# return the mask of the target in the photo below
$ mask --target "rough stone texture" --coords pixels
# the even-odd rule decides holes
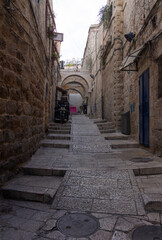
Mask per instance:
[[[101,148],[101,153],[83,153],[65,149],[49,148],[41,148],[33,155],[32,160],[24,164],[30,169],[34,168],[41,169],[42,174],[52,174],[60,171],[58,167],[62,166],[67,170],[61,185],[58,190],[52,205],[38,202],[20,201],[5,199],[0,195],[0,239],[7,240],[11,238],[16,240],[21,239],[30,240],[45,240],[49,239],[64,240],[131,240],[132,231],[140,226],[146,225],[155,225],[159,226],[162,220],[162,216],[161,212],[153,212],[149,213],[144,211],[143,201],[141,201],[143,188],[147,188],[148,193],[150,183],[150,193],[156,184],[161,192],[161,175],[134,176],[133,171],[134,168],[141,169],[152,169],[152,166],[161,166],[161,159],[142,149],[128,149],[119,151],[115,150],[109,153],[103,153]],[[82,238],[68,237],[59,232],[57,228],[57,221],[63,216],[70,213],[83,213],[90,214],[98,219],[100,226],[99,230],[95,234]],[[50,187],[55,185],[57,182],[53,181],[51,177],[37,176],[24,176],[19,179],[19,183],[27,182],[38,189],[38,186]],[[90,127],[90,123],[86,116],[72,116],[72,122],[79,125],[81,122]],[[153,159],[153,162],[141,163],[138,162],[134,163],[130,160],[136,157],[148,157]],[[73,133],[71,141],[71,145],[75,143],[74,138],[79,145],[79,140]],[[96,143],[93,139],[102,136],[97,134],[91,138]],[[81,136],[81,144],[83,141],[84,136]],[[151,197],[155,196],[154,192]],[[48,171],[52,168],[52,172]],[[13,181],[17,181],[16,177]],[[105,140],[102,140],[103,145]],[[44,179],[47,179],[46,184]]]
[[[150,124],[150,149],[158,155],[162,154],[161,150],[162,148],[161,144],[162,134],[161,130],[162,126],[161,124],[162,120],[160,113],[161,111],[161,107],[162,99],[158,97],[158,81],[160,81],[160,76],[158,76],[158,63],[157,59],[161,56],[162,52],[160,46],[162,42],[160,35],[156,40],[151,42],[152,44],[152,60],[149,58],[140,59],[138,63],[138,71],[136,72],[125,73],[124,76],[124,111],[130,110],[131,114],[131,133],[134,138],[138,141],[139,137],[139,121],[137,121],[139,114],[139,78],[142,73],[147,69],[149,69],[149,76],[150,107],[150,114],[149,118]],[[135,2],[131,0],[132,1],[124,1],[128,3],[125,5],[124,14],[125,29],[123,34],[127,33],[131,30],[131,31],[136,32],[136,35],[140,33],[140,37],[138,37],[136,45],[137,46],[132,48],[131,52],[141,46],[149,40],[151,40],[160,30],[161,21],[160,17],[162,5],[158,0],[149,1],[149,3],[144,3],[144,0]],[[156,25],[154,28],[150,15],[154,16],[155,11],[156,21]],[[147,46],[144,52],[139,55],[145,56],[145,55],[149,56],[150,54],[149,50]],[[125,58],[128,46],[124,50],[124,56]],[[135,108],[131,112],[131,107],[134,103]],[[145,6],[144,9],[140,6]]]
[[[117,130],[121,130],[121,115],[123,112],[130,111],[131,131],[131,136],[137,141],[139,141],[139,78],[145,70],[149,69],[149,102],[150,106],[149,119],[150,128],[149,137],[149,146],[151,151],[159,156],[162,156],[162,110],[162,98],[159,94],[159,87],[161,90],[161,61],[162,49],[161,51],[162,38],[160,33],[161,29],[161,15],[162,5],[160,0],[144,1],[146,0],[108,0],[107,4],[112,5],[112,16],[107,29],[103,30],[103,25],[92,25],[89,30],[87,41],[84,54],[83,67],[88,70],[94,77],[92,84],[90,99],[89,101],[90,113],[93,117],[103,118],[113,122]],[[127,57],[137,49],[145,44],[145,50],[138,54],[141,56],[137,59],[138,63],[138,67],[137,71],[130,71],[136,68],[135,64],[126,68],[124,72],[120,71],[120,69],[125,62],[126,64]],[[124,35],[129,33],[131,31],[135,33],[135,43],[126,41]],[[91,67],[90,69],[87,61],[88,57],[91,62]],[[149,49],[148,41],[151,41],[151,52]],[[89,58],[89,51],[92,53]]]
[[[0,172],[0,184],[10,178],[16,170],[17,165],[26,160],[36,151],[39,146],[39,142],[43,135],[47,127],[48,122],[53,114],[54,105],[52,108],[52,113],[49,106],[54,104],[54,96],[55,83],[53,84],[56,78],[55,75],[51,76],[52,61],[49,62],[49,66],[46,70],[49,46],[49,40],[46,34],[45,17],[45,1],[38,2],[32,1],[33,13],[28,1],[22,0],[21,2],[17,0],[10,3],[8,10],[5,6],[6,1],[1,1],[0,6],[1,11],[0,16],[0,94],[0,163],[2,166]],[[48,82],[48,98],[45,99],[45,86]],[[52,41],[50,42],[50,50],[51,48]],[[50,1],[51,7],[52,5],[52,1]]]

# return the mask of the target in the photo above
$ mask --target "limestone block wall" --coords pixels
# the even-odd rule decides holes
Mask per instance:
[[[105,59],[105,64],[103,72],[103,79],[104,99],[104,117],[110,121],[112,121],[118,130],[120,130],[121,114],[123,110],[123,76],[122,78],[123,73],[119,70],[122,60],[122,54],[123,32],[123,1],[109,1],[110,4],[112,4],[112,9],[113,9],[111,21],[107,30],[105,33],[104,42],[104,46],[107,42],[111,42],[107,53]]]
[[[162,5],[161,1],[148,1],[144,6],[144,1],[135,1],[125,1],[124,10],[124,34],[125,34],[131,31],[135,32],[136,36],[135,38],[136,40],[134,44],[132,44],[130,52],[145,44],[150,40],[150,46],[147,44],[144,51],[140,55],[145,57],[138,59],[138,69],[135,73],[130,71],[124,73],[124,111],[130,110],[131,114],[131,133],[134,138],[139,142],[139,77],[145,70],[149,69],[150,76],[149,83],[149,97],[150,111],[149,109],[150,117],[149,121],[150,127],[150,138],[149,136],[150,148],[151,150],[159,155],[162,155],[162,130],[162,123],[161,110],[162,98],[158,98],[158,83],[159,79],[158,60],[162,55],[162,51],[161,46],[162,38],[160,33],[162,28],[161,13],[162,9]],[[124,57],[127,56],[127,51],[130,46],[131,45],[127,43],[124,49]],[[154,22],[155,19],[156,25]]]
[[[2,0],[0,2],[0,183],[4,182],[16,172],[18,164],[26,160],[35,152],[39,145],[39,141],[44,135],[50,116],[50,106],[52,99],[50,100],[51,91],[54,91],[54,87],[52,75],[52,64],[50,61],[47,65],[48,49],[49,40],[46,35],[45,16],[45,1],[40,1],[39,5],[38,1],[16,0],[10,1],[10,6],[5,5],[6,1]]]

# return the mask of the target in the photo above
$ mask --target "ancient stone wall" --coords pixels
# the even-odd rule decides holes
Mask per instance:
[[[130,110],[131,114],[131,134],[138,142],[139,140],[139,78],[143,72],[149,69],[149,116],[149,130],[149,139],[150,149],[160,155],[162,155],[162,144],[162,123],[161,110],[162,98],[158,97],[158,83],[160,80],[158,66],[158,60],[162,54],[161,44],[162,40],[161,34],[162,24],[161,17],[162,5],[161,1],[156,0],[150,1],[135,1],[125,1],[124,10],[124,34],[128,33],[132,31],[136,34],[134,42],[126,44],[124,50],[124,57],[128,56],[128,49],[130,48],[129,54],[142,46],[145,46],[144,50],[139,54],[140,58],[137,58],[138,62],[138,68],[136,72],[128,71],[124,72],[124,111]]]
[[[98,117],[100,118],[102,114],[102,80],[101,61],[100,56],[103,39],[103,35],[102,26],[97,24],[95,25],[91,25],[90,29],[89,30],[88,37],[83,59],[83,68],[86,68],[91,76],[92,81],[90,99],[90,112],[93,116],[94,117]]]
[[[112,4],[112,16],[108,27],[105,31],[104,36],[104,45],[105,47],[103,56],[104,60],[103,67],[103,74],[104,104],[104,117],[108,120],[113,122],[118,130],[120,129],[121,115],[123,108],[123,81],[122,74],[119,69],[122,59],[123,27],[123,1],[109,1],[109,4]]]
[[[3,0],[0,0],[0,182],[4,182],[16,172],[18,164],[26,160],[35,152],[39,145],[39,141],[43,136],[47,127],[50,115],[51,103],[52,102],[51,95],[55,88],[54,79],[52,76],[52,61],[49,61],[49,46],[51,50],[52,42],[47,38],[45,22],[46,21],[45,17],[46,1],[40,1],[20,0],[14,0],[10,1],[10,5],[6,5],[7,1]]]
[[[84,56],[89,56],[89,52],[93,53],[91,57],[92,66],[90,70],[93,75],[93,79],[91,97],[91,111],[94,116],[99,117],[101,116],[108,120],[113,122],[117,130],[121,130],[121,114],[126,111],[130,111],[131,117],[131,136],[139,142],[139,78],[144,71],[148,69],[150,77],[149,82],[149,103],[150,107],[149,112],[150,116],[149,117],[149,136],[150,150],[162,156],[162,124],[161,106],[162,94],[162,85],[160,65],[162,56],[161,40],[162,19],[161,21],[162,3],[160,0],[113,0],[108,0],[107,4],[112,6],[112,15],[107,28],[102,31],[102,24],[97,26],[92,25],[90,28],[86,46]],[[136,33],[133,41],[126,41],[124,35],[131,32]],[[127,62],[131,62],[130,54],[132,57],[132,64],[128,64],[127,68],[122,66]],[[102,97],[102,90],[103,88],[103,104],[99,104]],[[103,114],[98,114],[100,111],[103,107],[104,111]],[[137,50],[142,47],[142,51],[137,51]],[[98,67],[101,62],[100,71]]]

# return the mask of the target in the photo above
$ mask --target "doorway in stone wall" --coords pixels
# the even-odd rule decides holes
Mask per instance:
[[[149,69],[147,69],[139,78],[139,138],[140,144],[145,145],[143,146],[149,147]]]

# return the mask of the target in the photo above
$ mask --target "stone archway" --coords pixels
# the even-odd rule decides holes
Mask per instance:
[[[86,90],[82,84],[74,82],[72,82],[67,84],[63,86],[62,86],[64,90],[69,91],[71,89],[75,90],[81,94],[83,99],[87,96],[86,91]]]
[[[84,102],[88,105],[90,96],[92,81],[91,77],[90,76],[89,71],[79,70],[81,71],[75,72],[77,71],[65,70],[61,70],[61,81],[60,85],[61,87],[62,88],[68,91],[68,90],[72,89],[75,90],[80,93],[82,97]]]

